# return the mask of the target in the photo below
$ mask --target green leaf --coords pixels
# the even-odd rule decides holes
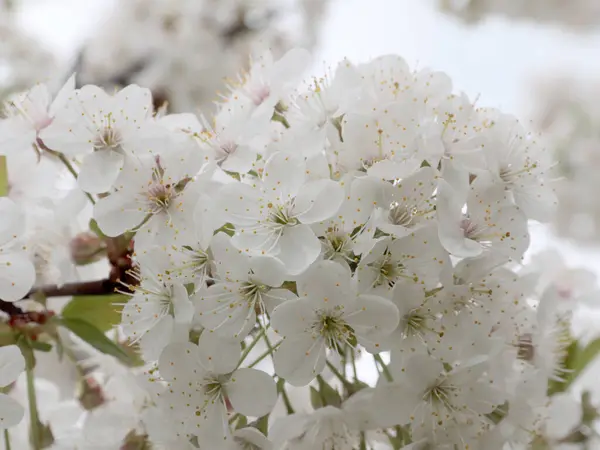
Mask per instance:
[[[341,397],[336,389],[335,389],[326,382],[325,381],[322,376],[318,376],[317,379],[319,386],[320,396],[325,404],[324,406],[333,406],[337,408],[341,407],[342,401]]]
[[[237,420],[236,423],[235,430],[246,427],[248,423],[247,421],[247,417],[242,415],[240,415]]]
[[[256,421],[255,426],[258,430],[266,436],[267,436],[268,432],[268,426],[269,416],[268,414],[266,415],[261,417]]]
[[[315,388],[316,387],[310,386],[310,398],[311,404],[314,410],[324,407],[323,401],[319,392],[320,391]]]
[[[127,365],[133,365],[132,357],[126,353],[121,347],[109,339],[103,332],[93,325],[84,320],[64,317],[54,319],[58,324],[66,328],[101,352],[115,357]]]
[[[103,332],[108,331],[121,321],[121,312],[123,305],[128,300],[127,296],[119,294],[110,294],[99,296],[74,296],[72,300],[63,308],[62,315],[64,318],[84,320],[98,329]]]
[[[89,229],[100,238],[107,238],[107,236],[102,232],[97,223],[95,219],[92,218],[89,222]]]
[[[564,381],[555,381],[549,384],[549,393],[554,394],[560,392],[564,392],[600,353],[600,337],[582,348],[578,341],[574,341],[567,349],[567,356],[565,359],[564,366],[567,372],[564,376]]]
[[[4,197],[8,195],[9,187],[8,173],[6,156],[0,156],[0,197]]]
[[[48,343],[39,341],[30,340],[30,344],[33,349],[38,350],[44,352],[50,352],[52,349],[52,345]]]

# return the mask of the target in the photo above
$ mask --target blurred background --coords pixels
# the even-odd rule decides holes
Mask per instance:
[[[553,225],[532,224],[532,254],[551,247],[558,250],[570,265],[585,267],[600,276],[600,176],[600,82],[595,80],[600,72],[600,1],[591,0],[329,0],[0,0],[0,98],[43,80],[58,87],[74,72],[78,73],[78,84],[93,83],[107,87],[135,83],[152,88],[158,106],[166,103],[171,112],[190,111],[209,115],[218,92],[226,89],[248,65],[249,57],[270,48],[276,57],[295,46],[310,48],[314,56],[313,68],[306,76],[318,76],[335,68],[337,62],[345,57],[357,63],[388,52],[402,55],[413,68],[429,67],[449,73],[457,91],[464,91],[481,106],[495,107],[514,114],[545,134],[548,146],[559,156],[559,172],[570,182],[560,189],[561,208]],[[600,336],[600,308],[591,308],[581,317],[581,326],[590,332],[589,338]]]

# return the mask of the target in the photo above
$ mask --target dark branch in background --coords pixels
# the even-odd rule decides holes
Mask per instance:
[[[0,300],[0,311],[4,312],[10,316],[15,316],[24,314],[24,311],[13,303],[2,300]]]
[[[32,297],[38,295],[46,298],[62,296],[76,296],[80,295],[85,296],[103,295],[115,293],[117,289],[122,292],[127,292],[131,293],[132,291],[124,285],[116,281],[112,281],[108,279],[73,283],[67,283],[61,286],[51,285],[43,286],[33,289],[27,294],[26,298]]]

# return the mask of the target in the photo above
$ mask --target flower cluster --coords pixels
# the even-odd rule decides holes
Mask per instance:
[[[127,280],[119,277],[120,291],[127,295],[118,331],[144,360],[135,372],[101,354],[91,366],[104,367],[103,396],[86,381],[84,392],[95,405],[83,424],[86,442],[106,444],[105,423],[115,424],[114,445],[143,438],[159,448],[276,449],[440,448],[451,449],[556,448],[579,437],[583,413],[561,428],[553,425],[560,410],[582,410],[570,392],[548,398],[566,376],[565,355],[573,340],[570,324],[575,304],[595,290],[593,281],[582,291],[566,269],[555,270],[553,278],[539,277],[548,270],[521,265],[530,240],[528,220],[547,221],[554,217],[556,204],[551,154],[518,120],[497,110],[476,107],[464,94],[454,93],[447,75],[426,69],[413,72],[400,56],[382,56],[362,65],[343,60],[333,72],[297,87],[310,58],[305,50],[292,50],[277,61],[269,54],[256,60],[241,84],[233,86],[213,119],[153,111],[151,91],[132,84],[111,95],[91,84],[75,90],[70,81],[52,102],[32,101],[37,88],[22,96],[5,128],[17,130],[8,158],[33,147],[42,158],[57,158],[77,176],[77,185],[93,203],[93,224],[107,242],[123,239],[134,246]],[[309,393],[314,411],[295,410],[289,394],[297,388]],[[21,290],[1,283],[0,296],[7,301],[21,298],[34,281],[26,279]],[[378,383],[366,383],[358,369],[368,362],[377,366]],[[0,279],[12,279],[11,267],[20,258],[15,250],[0,269]],[[6,203],[6,217],[17,217],[13,203]],[[275,413],[281,400],[287,414]]]
[[[167,101],[173,111],[213,110],[213,102],[218,98],[217,93],[224,90],[223,79],[234,76],[248,65],[248,56],[269,49],[279,56],[297,44],[310,49],[315,44],[321,19],[327,6],[328,1],[302,0],[279,1],[275,0],[176,0],[128,0],[120,2],[81,52],[77,69],[80,81],[110,87],[134,82],[152,89],[158,104]]]
[[[441,8],[445,11],[468,22],[476,22],[487,16],[497,15],[515,19],[523,19],[556,24],[575,30],[589,30],[600,24],[600,6],[593,0],[557,1],[535,0],[522,1],[516,0],[438,0]]]

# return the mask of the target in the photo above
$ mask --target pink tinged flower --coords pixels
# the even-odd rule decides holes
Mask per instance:
[[[235,227],[235,233],[232,240],[234,246],[252,256],[273,256],[280,260],[285,266],[289,274],[301,274],[321,253],[321,244],[309,225],[332,217],[338,210],[343,200],[343,190],[338,183],[328,179],[306,181],[305,164],[303,159],[280,152],[272,155],[266,163],[262,177],[251,184],[233,183],[224,186],[220,191],[218,205],[224,222],[232,223]]]
[[[191,148],[182,148],[157,158],[152,156],[128,158],[116,183],[115,191],[98,201],[94,207],[94,216],[101,230],[108,236],[118,236],[143,224],[136,236],[136,248],[147,248],[154,244],[172,245],[181,237],[191,234],[198,194],[192,187],[198,182],[193,180],[202,164],[201,156]],[[202,176],[206,178],[209,174],[205,172]]]
[[[5,387],[16,381],[19,376],[25,369],[25,360],[19,348],[15,345],[8,345],[10,346],[0,347],[0,386]],[[12,427],[18,424],[22,419],[24,415],[24,409],[17,401],[5,394],[0,394],[0,429],[4,429]]]
[[[32,145],[37,148],[38,144],[37,139],[39,133],[50,125],[58,111],[63,107],[68,97],[73,91],[75,87],[75,78],[73,74],[53,99],[46,84],[38,84],[28,91],[17,95],[5,102],[5,107],[8,118],[0,122],[0,151],[4,154],[17,154],[21,151],[30,150]]]
[[[271,327],[285,338],[274,356],[275,372],[293,386],[304,386],[322,372],[326,364],[327,350],[338,351],[347,344],[355,346],[357,342],[366,347],[367,351],[375,353],[379,351],[380,341],[397,327],[399,318],[397,308],[387,299],[370,295],[358,295],[350,279],[350,273],[341,265],[332,261],[320,261],[312,266],[301,278],[298,282],[299,299],[287,301],[276,307],[271,317]]]
[[[5,197],[0,199],[0,215],[3,219],[0,225],[0,298],[3,300],[13,302],[21,299],[27,294],[33,285],[35,280],[36,274],[35,268],[28,255],[20,243],[20,236],[24,228],[24,223],[22,213],[13,201]]]

